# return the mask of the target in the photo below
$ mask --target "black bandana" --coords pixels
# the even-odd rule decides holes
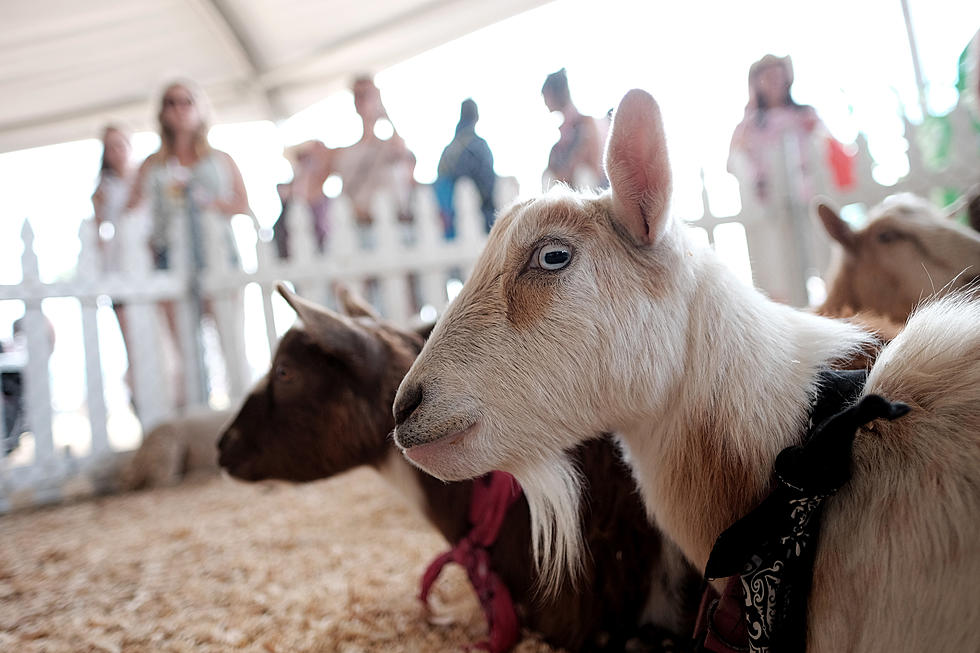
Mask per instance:
[[[823,503],[850,479],[852,444],[858,428],[877,418],[896,419],[910,410],[905,404],[888,401],[877,395],[866,395],[856,402],[868,375],[863,371],[825,371],[820,374],[820,393],[810,415],[810,425],[801,445],[786,448],[778,455],[774,465],[775,489],[755,509],[723,532],[715,543],[705,570],[705,577],[710,580],[739,575],[744,597],[744,614],[749,650],[755,653],[804,652],[806,641],[806,612]]]

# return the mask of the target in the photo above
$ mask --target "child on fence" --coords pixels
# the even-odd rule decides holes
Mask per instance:
[[[453,139],[443,152],[438,164],[438,174],[434,187],[443,221],[445,237],[448,241],[454,239],[456,234],[456,216],[454,202],[454,191],[456,182],[461,178],[468,178],[473,181],[479,194],[486,231],[489,232],[494,220],[494,202],[493,195],[496,179],[493,164],[493,155],[486,141],[475,133],[475,126],[479,118],[477,104],[471,99],[466,99],[461,103],[460,117]]]

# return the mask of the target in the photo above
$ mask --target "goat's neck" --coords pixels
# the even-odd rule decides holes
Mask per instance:
[[[465,535],[469,528],[468,513],[472,482],[446,483],[426,474],[408,462],[399,449],[392,443],[386,456],[374,466],[384,480],[394,492],[405,499],[439,530],[449,542],[455,542]]]
[[[772,302],[737,281],[709,253],[697,262],[688,287],[679,291],[689,311],[682,373],[672,384],[662,405],[649,409],[620,431],[630,456],[649,511],[698,568],[703,569],[715,538],[763,497],[768,488],[772,464],[779,451],[798,440],[804,430],[819,368],[845,356],[867,339],[851,325],[803,313]]]

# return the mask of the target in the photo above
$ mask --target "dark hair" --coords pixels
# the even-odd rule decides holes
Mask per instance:
[[[548,92],[560,105],[565,106],[570,102],[570,94],[567,77],[567,73],[565,67],[547,76],[541,90],[542,93]]]
[[[756,110],[755,117],[757,125],[761,127],[765,125],[767,113],[769,108],[766,104],[764,98],[757,94],[756,101]],[[795,110],[802,110],[808,107],[808,105],[802,105],[793,99],[789,91],[783,100],[783,105]]]
[[[757,125],[761,127],[765,125],[768,109],[765,99],[755,86],[758,78],[764,70],[775,67],[779,67],[785,72],[787,80],[786,92],[781,104],[795,110],[805,109],[807,105],[801,105],[793,99],[791,92],[794,76],[792,62],[789,56],[781,57],[768,54],[751,65],[749,72],[749,82],[756,106],[755,119]]]
[[[361,73],[354,76],[351,81],[350,86],[352,88],[359,84],[371,84],[372,86],[376,86],[373,75],[368,73]]]
[[[124,128],[116,124],[108,124],[103,129],[101,140],[103,146],[103,150],[101,158],[100,173],[100,178],[108,171],[115,173],[110,167],[106,158],[106,142],[110,133],[116,132],[123,136],[128,142],[129,138],[128,133]]]
[[[460,112],[460,117],[456,127],[456,132],[472,127],[478,122],[479,118],[478,107],[474,100],[468,98],[461,103]]]

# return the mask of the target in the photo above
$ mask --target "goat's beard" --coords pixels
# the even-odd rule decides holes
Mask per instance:
[[[584,549],[580,511],[580,499],[582,483],[580,472],[567,454],[563,453],[553,457],[529,461],[513,472],[521,485],[529,505],[530,513],[533,555],[537,572],[536,591],[546,597],[555,597],[567,581],[574,588],[582,573]]]

